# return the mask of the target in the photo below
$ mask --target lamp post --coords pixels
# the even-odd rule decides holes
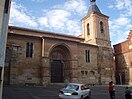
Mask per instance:
[[[0,69],[1,67],[0,72],[0,77],[1,75],[0,82],[0,99],[2,99],[3,85],[4,74],[4,70],[5,56],[6,48],[7,34],[8,25],[9,17],[9,10],[10,0],[0,0],[0,9],[1,7],[0,12],[0,19],[1,17],[0,21],[1,19],[0,24]]]

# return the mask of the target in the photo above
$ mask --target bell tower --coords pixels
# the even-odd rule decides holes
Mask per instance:
[[[82,35],[85,40],[85,43],[93,44],[96,45],[110,47],[111,45],[109,33],[108,19],[109,17],[101,13],[101,12],[96,4],[96,0],[90,0],[90,6],[87,14],[82,20],[82,30],[83,34]]]
[[[97,54],[97,71],[99,76],[98,77],[98,83],[101,84],[108,84],[109,81],[115,81],[114,74],[114,68],[113,51],[111,45],[109,33],[109,28],[108,21],[109,17],[103,14],[102,14],[100,10],[96,4],[96,0],[90,0],[90,6],[87,14],[82,20],[82,35],[81,35],[84,39],[84,43],[90,44],[92,45],[96,45],[98,47]]]

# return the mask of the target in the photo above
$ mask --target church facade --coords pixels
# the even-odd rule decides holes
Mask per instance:
[[[82,20],[82,33],[79,37],[50,32],[24,28],[12,26],[9,26],[8,33],[7,48],[6,52],[5,75],[5,84],[26,84],[41,85],[45,85],[51,83],[66,83],[71,82],[93,84],[108,84],[109,81],[114,81],[114,73],[115,67],[114,69],[113,51],[111,45],[109,33],[108,19],[109,17],[101,13],[101,12],[95,2],[95,0],[91,0],[90,3],[91,3],[87,14]]]

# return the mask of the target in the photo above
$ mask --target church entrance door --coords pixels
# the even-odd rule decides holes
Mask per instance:
[[[50,67],[51,65],[50,71],[51,77],[50,75],[51,79],[50,77],[51,81],[51,83],[62,83],[70,81],[68,82],[70,82],[71,75],[70,74],[71,71],[70,70],[71,62],[70,64],[71,55],[70,57],[70,52],[66,45],[55,45],[57,46],[53,46],[52,50],[51,48],[50,57]]]
[[[60,60],[53,60],[51,63],[51,83],[62,83],[63,81],[63,69],[62,64]]]

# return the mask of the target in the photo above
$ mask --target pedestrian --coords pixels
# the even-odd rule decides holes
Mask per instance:
[[[130,96],[131,91],[128,86],[125,88],[125,98],[127,99],[131,99],[131,94]]]
[[[109,89],[110,99],[115,99],[115,88],[112,80],[110,83],[109,81]]]

